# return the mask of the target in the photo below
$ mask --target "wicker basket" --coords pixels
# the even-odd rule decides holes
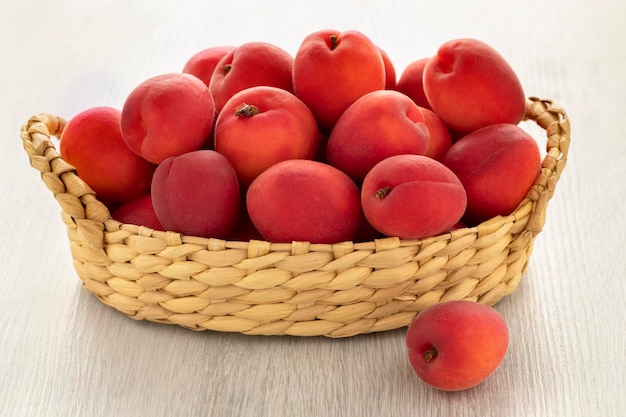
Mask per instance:
[[[156,231],[146,227],[121,223],[112,219],[108,210],[76,174],[74,168],[59,157],[51,137],[60,135],[65,124],[63,119],[47,114],[32,117],[20,132],[31,163],[62,208],[62,219],[66,223],[75,268],[85,288],[104,302],[134,319],[181,325],[186,328],[260,335],[282,335],[344,337],[400,328],[409,324],[419,311],[444,300],[467,299],[493,305],[516,289],[527,266],[535,237],[544,225],[547,207],[566,162],[570,138],[570,127],[565,111],[550,100],[533,98],[528,98],[526,116],[546,131],[547,152],[542,163],[542,169],[528,195],[511,215],[495,217],[479,225],[420,240],[402,240],[392,237],[368,242],[331,244],[245,242],[186,236],[178,233]]]

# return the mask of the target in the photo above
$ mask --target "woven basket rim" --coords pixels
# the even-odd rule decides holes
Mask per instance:
[[[311,253],[331,253],[334,260],[355,252],[370,254],[396,254],[402,261],[409,248],[414,263],[416,258],[420,262],[434,254],[447,253],[464,242],[485,240],[484,249],[500,245],[502,235],[516,229],[514,242],[505,242],[529,254],[535,237],[540,233],[545,223],[547,207],[567,161],[570,138],[569,120],[564,109],[551,100],[529,97],[526,102],[525,120],[532,120],[546,132],[547,144],[540,171],[526,197],[510,215],[498,216],[474,226],[457,229],[440,235],[414,240],[385,237],[371,241],[312,244],[308,242],[274,243],[260,240],[236,241],[185,235],[177,232],[155,230],[141,225],[124,224],[112,218],[107,208],[78,176],[75,168],[63,160],[57,152],[51,136],[59,137],[66,123],[63,118],[45,113],[31,117],[21,130],[21,139],[32,166],[39,171],[45,184],[53,193],[62,208],[62,213],[69,230],[78,233],[72,240],[96,258],[95,265],[113,263],[105,249],[110,249],[112,244],[120,246],[131,237],[155,239],[169,247],[187,246],[212,251],[242,251],[247,253],[248,260],[262,258],[274,253],[287,254],[292,257],[311,260]],[[249,330],[239,322],[232,326],[212,323],[210,329],[256,334],[320,335],[338,337],[396,328],[398,324],[385,323],[386,317],[371,319],[373,312],[364,319],[354,320],[351,316],[339,327],[330,324],[333,320],[319,320],[320,329],[307,333],[298,322],[287,329],[288,324],[261,320],[260,330]],[[121,285],[119,281],[106,282],[106,290],[96,281],[85,280],[85,285],[105,303],[113,305],[120,301],[125,307],[114,306],[132,317],[177,324],[202,331],[197,323],[183,322],[205,310],[198,310],[192,314],[179,313],[176,306],[172,307],[173,314],[164,320],[158,315],[151,317],[137,313],[141,307],[127,287],[137,282],[131,279],[120,291],[124,298],[117,291],[116,285]],[[397,302],[410,300],[414,302],[424,294],[395,294],[388,299],[370,302],[378,309]],[[402,324],[419,312],[418,306],[411,306],[408,312],[403,310]],[[296,280],[300,271],[291,264],[285,270]],[[484,302],[493,303],[506,293],[484,297]],[[505,292],[513,291],[521,274],[517,272],[517,277]],[[83,255],[74,255],[76,267],[83,262]],[[159,301],[154,308],[171,307],[167,302]],[[314,271],[328,271],[332,261]],[[369,284],[380,290],[386,288],[384,283],[378,288],[371,277]],[[368,320],[374,324],[366,329],[360,323]],[[235,284],[242,288],[247,288],[248,282]],[[252,306],[265,308],[268,304],[260,303]],[[378,269],[377,265],[369,265],[373,273]],[[337,304],[336,308],[342,311],[343,304]],[[517,267],[525,269],[525,263],[520,263]],[[323,287],[331,288],[327,282]],[[478,253],[482,247],[477,244]],[[88,258],[85,264],[92,264]],[[322,318],[331,313],[323,313]],[[392,261],[384,260],[385,265]],[[420,264],[420,268],[429,269]]]

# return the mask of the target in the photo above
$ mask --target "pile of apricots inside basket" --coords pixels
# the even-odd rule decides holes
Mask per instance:
[[[526,112],[526,97],[517,74],[503,56],[484,41],[468,38],[445,41],[431,56],[419,57],[398,72],[388,54],[366,35],[358,31],[319,30],[305,37],[294,55],[271,43],[255,41],[235,46],[209,46],[187,59],[180,72],[155,75],[130,90],[121,108],[103,106],[88,108],[69,119],[60,137],[60,154],[108,207],[114,220],[195,236],[244,241],[258,239],[273,242],[307,241],[313,243],[359,242],[390,236],[406,239],[420,239],[479,224],[493,216],[511,214],[526,195],[540,171],[541,157],[536,140],[520,126]]]

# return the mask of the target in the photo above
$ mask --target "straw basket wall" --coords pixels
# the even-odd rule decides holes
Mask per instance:
[[[541,171],[527,196],[512,214],[493,218],[479,225],[420,240],[403,240],[391,237],[368,242],[328,244],[297,242],[286,244],[261,241],[240,242],[181,235],[177,233],[156,231],[143,226],[124,224],[112,219],[108,210],[89,187],[77,176],[74,168],[60,158],[52,138],[61,134],[65,124],[64,119],[48,114],[35,115],[22,127],[21,138],[30,162],[59,203],[67,230],[75,269],[85,288],[103,302],[134,319],[173,324],[196,330],[208,330],[259,335],[282,335],[344,337],[399,328],[408,325],[422,309],[444,300],[467,299],[493,305],[516,289],[527,267],[535,238],[544,225],[548,205],[566,162],[570,138],[569,120],[563,108],[551,101],[532,97],[527,100],[526,118],[544,129],[547,143]]]

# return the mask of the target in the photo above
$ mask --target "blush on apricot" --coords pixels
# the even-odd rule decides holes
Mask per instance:
[[[385,50],[379,47],[378,47],[383,61],[385,73],[385,89],[390,90],[394,90],[397,82],[397,78],[395,68],[393,62]]]
[[[432,109],[426,97],[423,84],[423,75],[424,69],[429,58],[421,58],[410,63],[401,74],[394,89],[410,97],[418,106],[432,110]]]
[[[121,112],[117,109],[109,107],[95,107],[83,111],[69,120],[61,135],[60,148],[61,157],[67,162],[75,167],[80,178],[84,181],[94,190],[101,201],[112,207],[133,199],[149,191],[152,175],[156,166],[145,160],[131,150],[124,141],[120,129]]]
[[[449,41],[440,46],[436,55],[427,61],[423,74],[423,88],[429,104],[432,108],[453,130],[466,134],[491,124],[504,123],[518,124],[523,118],[525,113],[525,95],[521,84],[515,72],[505,58],[492,47],[481,41],[469,38],[463,38]]]
[[[215,128],[215,150],[228,158],[237,173],[241,186],[245,188],[261,173],[278,162],[289,159],[313,159],[318,152],[319,134],[314,116],[305,104],[294,95],[283,89],[266,86],[258,86],[245,89],[235,94],[225,105],[218,117]]]
[[[168,73],[149,78],[136,87],[127,97],[123,106],[120,124],[123,137],[130,149],[145,159],[155,164],[161,163],[164,159],[200,149],[210,133],[215,117],[215,108],[213,99],[207,86],[195,76],[183,73]]]
[[[308,35],[301,44],[294,58],[293,69],[293,85],[295,94],[311,109],[323,133],[328,133],[345,110],[360,97],[369,92],[384,89],[386,81],[385,67],[379,48],[365,35],[357,31],[349,31],[321,30]]]
[[[222,238],[229,236],[237,224],[240,206],[240,192],[236,174],[232,166],[225,156],[211,150],[200,150],[168,158],[159,165],[154,174],[151,188],[152,200],[155,212],[164,229],[194,236]]]
[[[152,204],[152,199],[150,194],[145,194],[121,205],[110,214],[112,218],[122,223],[144,226],[157,230],[163,231],[164,229],[157,217]]]
[[[410,364],[419,378],[432,387],[445,391],[457,391],[469,389],[481,383],[497,369],[505,358],[509,341],[509,333],[506,321],[493,307],[468,300],[452,300],[433,305],[420,313],[410,325],[406,335],[406,342]]]
[[[452,170],[459,178],[467,193],[467,209],[463,219],[471,226],[498,215],[507,215],[514,211],[526,195],[539,173],[541,163],[539,148],[534,138],[517,125],[509,124],[496,124],[485,127],[467,135],[453,144],[442,159],[442,163]]]
[[[366,94],[353,103],[341,116],[329,136],[326,155],[329,163],[345,172],[359,185],[366,175],[377,163],[390,156],[402,154],[424,154],[429,144],[429,132],[422,111],[409,97],[396,91],[380,90]]]
[[[440,161],[453,143],[452,134],[445,122],[434,112],[427,108],[421,108],[422,114],[424,118],[424,123],[428,129],[429,137],[428,147],[424,153],[427,156]]]
[[[269,86],[283,89],[293,93],[292,73],[293,65],[293,58],[289,53],[275,45],[265,42],[248,42],[237,47],[230,51],[217,63],[209,84],[211,93],[215,102],[216,112],[220,112],[227,101],[236,93],[247,88],[258,86]]]
[[[461,219],[466,207],[467,198],[462,184],[452,171],[439,162],[427,156],[403,154],[387,158],[375,165],[364,179],[361,192],[361,202],[366,218],[375,229],[388,236],[395,236],[405,239],[422,238],[439,234],[448,231]]]
[[[195,76],[209,86],[214,70],[218,63],[225,55],[233,50],[236,46],[214,46],[202,50],[191,56],[184,66],[182,72],[190,74]]]
[[[354,240],[360,228],[363,219],[359,199],[359,191],[357,186],[346,174],[331,166],[320,162],[308,160],[288,160],[277,163],[258,176],[249,187],[246,197],[248,212],[253,224],[267,241],[278,242],[307,241],[311,243],[334,243]]]

